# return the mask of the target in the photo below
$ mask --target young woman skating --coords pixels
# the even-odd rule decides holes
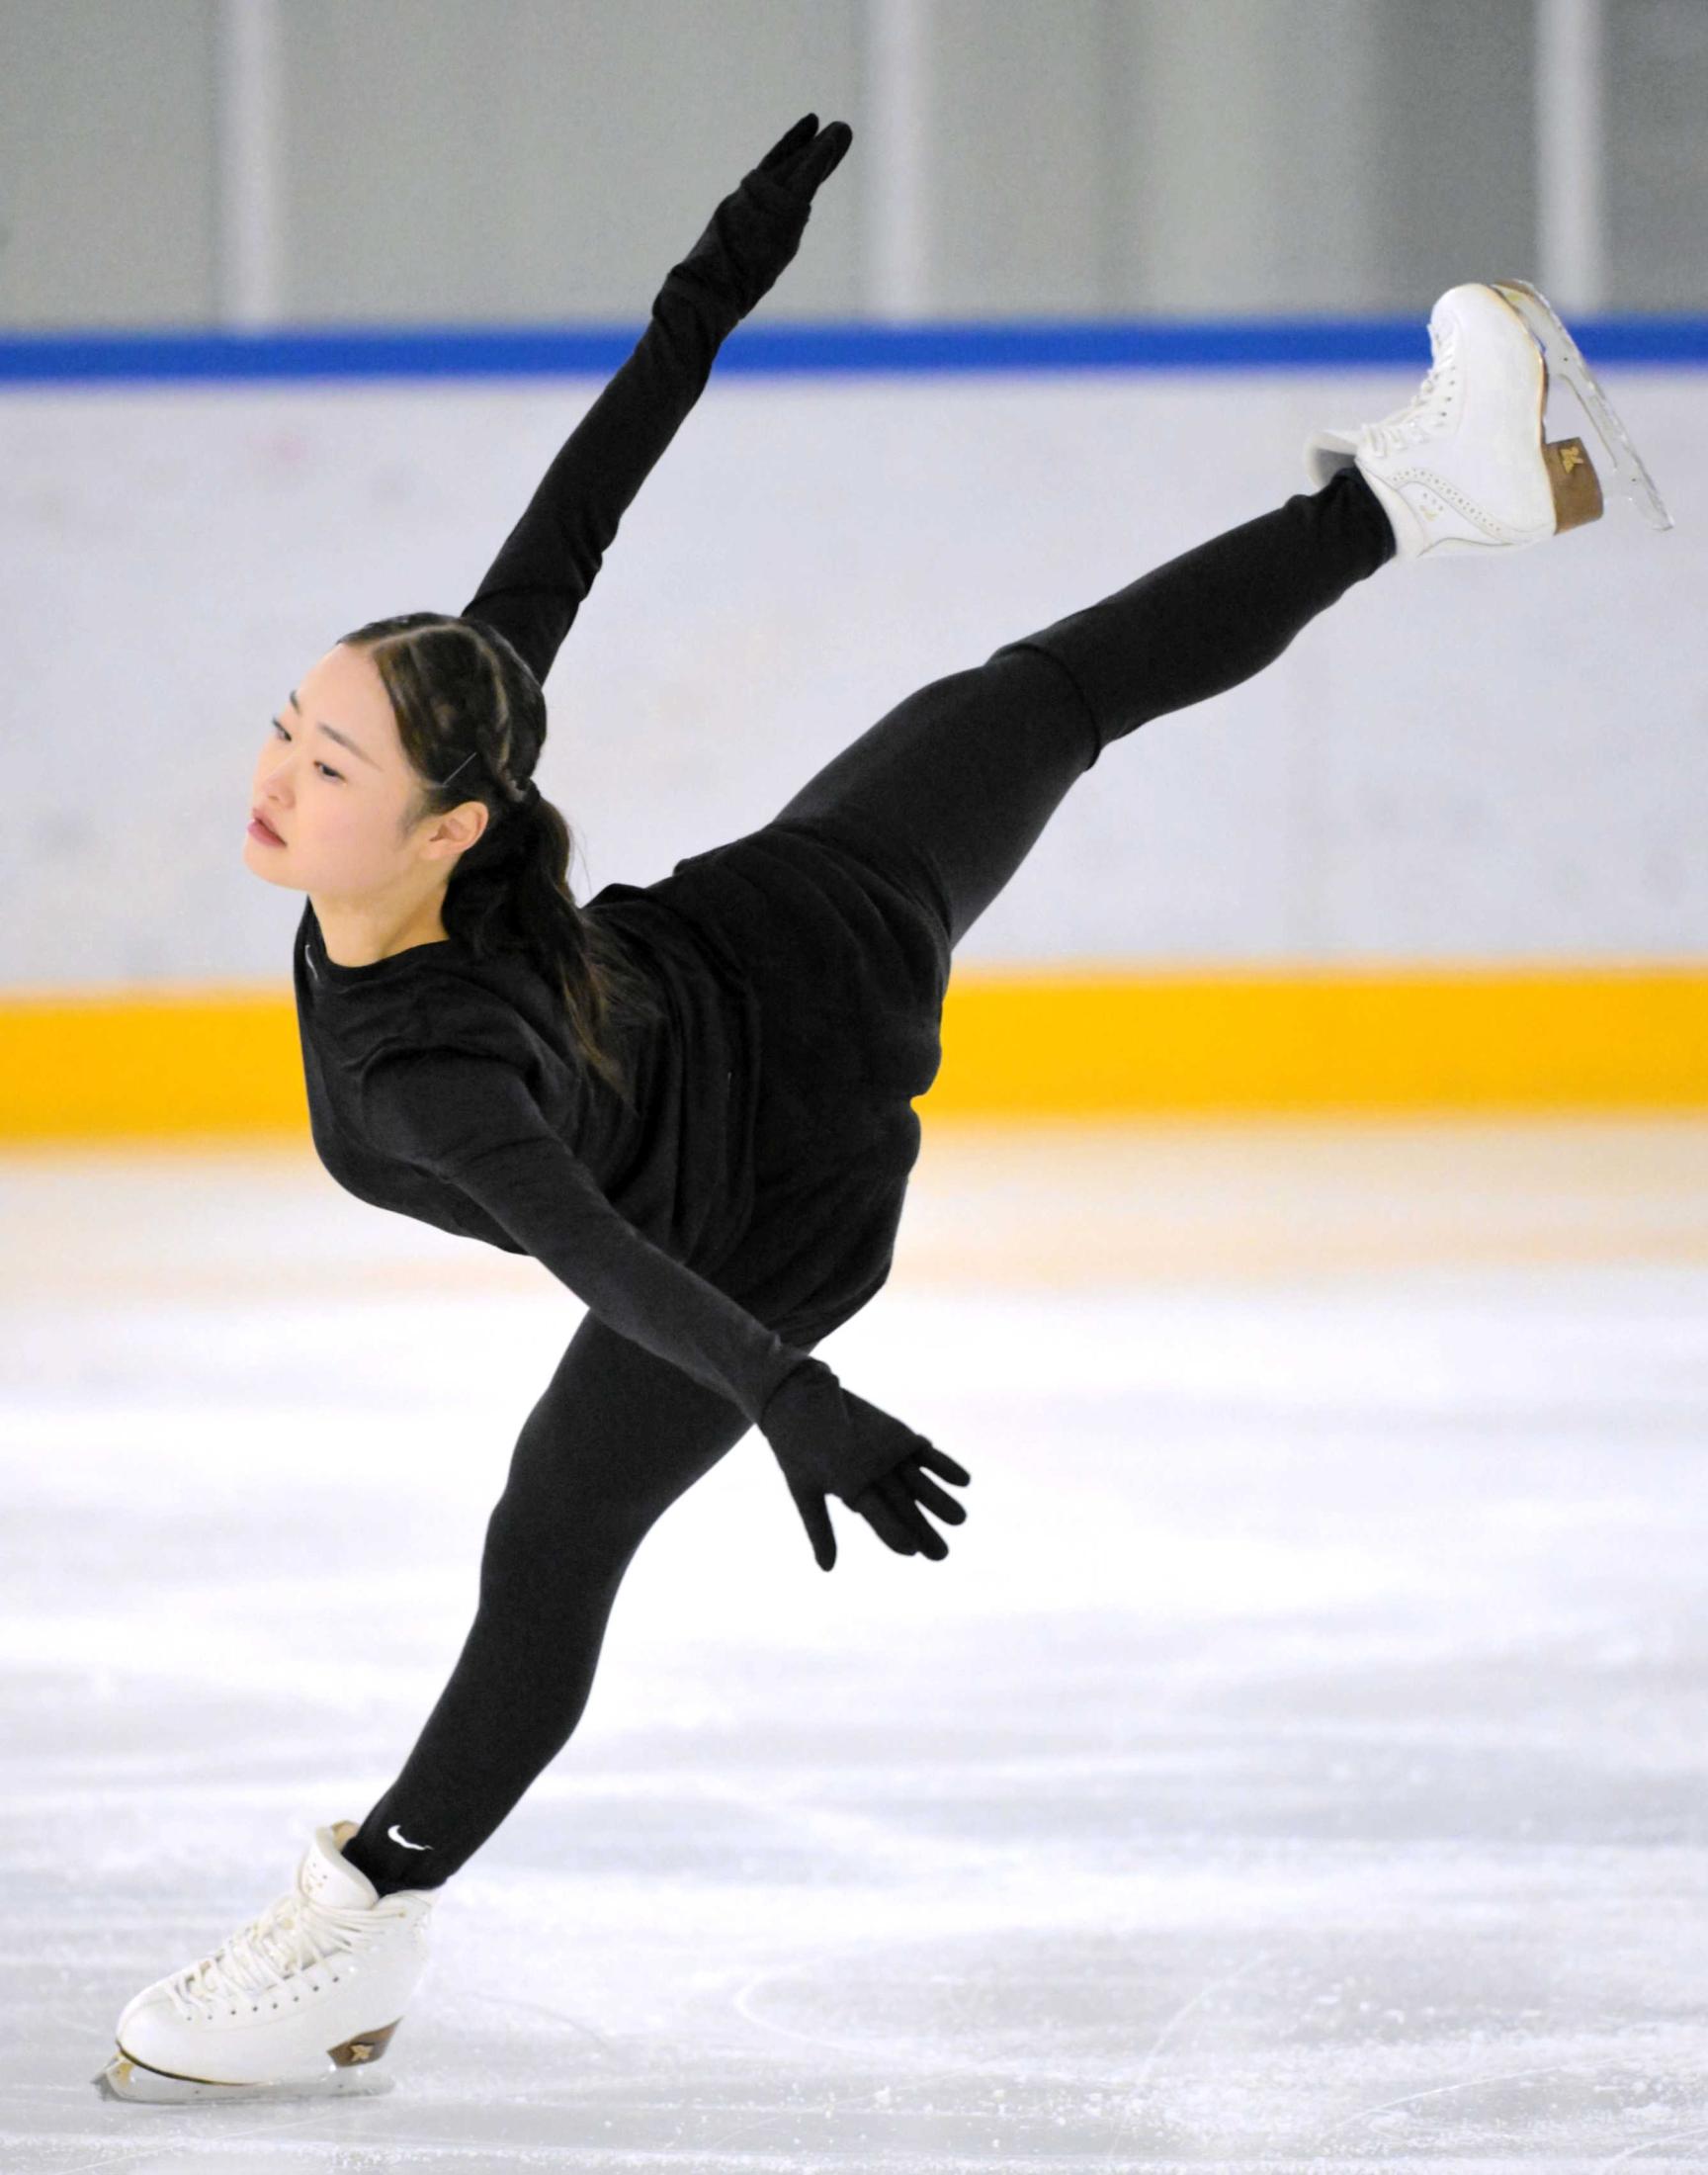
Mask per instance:
[[[384,2052],[422,1968],[433,1896],[491,1835],[577,1726],[622,1575],[656,1520],[754,1427],[775,1454],[821,1567],[834,1565],[833,1495],[894,1551],[943,1560],[967,1468],[841,1381],[812,1349],[885,1284],[921,1129],[911,1101],[933,1083],[952,951],[1022,862],[1070,787],[1141,724],[1229,690],[1272,661],[1314,617],[1392,559],[1523,548],[1598,516],[1602,494],[1581,439],[1544,442],[1547,362],[1572,379],[1621,483],[1660,526],[1665,511],[1562,324],[1524,282],[1465,283],[1440,297],[1429,319],[1433,364],[1409,405],[1378,423],[1310,439],[1304,492],[912,693],[841,750],[757,830],[691,856],[648,887],[613,883],[579,906],[566,887],[570,830],[534,781],[548,727],[542,686],[627,507],[705,386],[720,345],[796,255],[814,192],[847,152],[852,130],[806,115],[744,178],[661,287],[640,343],[574,429],[464,613],[412,612],[353,629],[308,669],[266,731],[245,856],[258,876],[307,895],[294,948],[295,987],[314,1147],[336,1181],[362,1199],[543,1262],[588,1309],[522,1430],[484,1538],[477,1612],[454,1671],[399,1774],[364,1818],[318,1827],[290,1891],[202,1960],[154,1982],[125,2006],[102,2083],[123,2097],[173,2100],[350,2088]]]

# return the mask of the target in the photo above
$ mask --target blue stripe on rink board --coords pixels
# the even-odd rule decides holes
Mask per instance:
[[[1426,309],[1415,316],[1033,318],[1008,321],[778,321],[737,327],[720,351],[714,375],[847,375],[1034,373],[1044,371],[1261,371],[1427,365]],[[607,378],[631,353],[644,325],[432,325],[283,328],[275,331],[119,330],[0,333],[0,389],[62,384],[475,378],[585,375]],[[1581,315],[1563,312],[1589,361],[1698,369],[1708,362],[1708,314]]]

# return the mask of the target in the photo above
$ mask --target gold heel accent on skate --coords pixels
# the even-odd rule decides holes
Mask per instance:
[[[377,2032],[356,2035],[328,2050],[331,2060],[340,2067],[371,2063],[383,2057],[401,2019],[397,2019]]]
[[[1544,444],[1543,451],[1554,502],[1557,535],[1601,517],[1605,506],[1599,478],[1580,438],[1576,437]]]
[[[1599,439],[1605,456],[1605,472],[1608,487],[1629,498],[1644,522],[1660,531],[1672,528],[1672,520],[1619,416],[1559,314],[1540,290],[1525,280],[1489,282],[1517,312],[1542,351],[1545,363],[1568,384]]]

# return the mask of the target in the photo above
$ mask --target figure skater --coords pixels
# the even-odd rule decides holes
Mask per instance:
[[[584,1708],[619,1581],[658,1518],[754,1427],[773,1450],[821,1567],[834,1565],[833,1495],[893,1550],[941,1562],[971,1475],[956,1459],[843,1384],[812,1348],[884,1285],[921,1128],[910,1103],[933,1083],[952,950],[1016,871],[1070,786],[1140,725],[1237,686],[1278,656],[1310,620],[1392,559],[1523,548],[1599,516],[1602,493],[1580,439],[1544,443],[1546,359],[1573,377],[1626,487],[1665,514],[1563,325],[1525,283],[1462,284],[1440,297],[1429,319],[1432,365],[1410,404],[1379,423],[1307,441],[1312,488],[907,696],[812,776],[771,821],[641,887],[613,882],[581,906],[566,888],[570,830],[534,779],[548,725],[542,684],[633,498],[703,389],[721,343],[796,255],[815,190],[846,154],[853,131],[807,114],[743,179],[658,292],[643,336],[566,441],[466,611],[382,618],[341,637],[283,702],[259,760],[246,858],[261,878],[308,894],[294,944],[295,987],[313,1145],[334,1179],[362,1199],[543,1262],[587,1308],[519,1437],[485,1534],[476,1614],[453,1673],[399,1774],[364,1818],[318,1827],[290,1891],[209,1957],[150,1985],[124,2007],[104,2084],[123,2098],[201,2098],[349,2089],[384,2052],[424,1964],[430,1905],[566,1743]]]

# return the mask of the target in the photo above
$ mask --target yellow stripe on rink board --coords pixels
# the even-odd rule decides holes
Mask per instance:
[[[932,1114],[1022,1115],[1671,1107],[1708,1105],[1708,965],[1644,963],[1593,967],[1430,966],[1228,968],[1114,972],[1102,967],[1022,974],[956,965],[945,1008],[943,1071],[919,1108]]]
[[[175,1139],[211,1134],[306,1133],[307,1115],[295,1003],[271,992],[199,986],[176,988],[155,985],[146,994],[98,992],[8,993],[0,997],[0,1141]]]
[[[957,963],[944,1011],[942,1073],[919,1106],[927,1117],[1244,1112],[1614,1109],[1708,1107],[1708,965],[1640,963],[1586,967],[1296,967],[1117,971],[1102,966],[1027,972]],[[18,992],[0,999],[0,1141],[138,1139],[306,1131],[306,1111],[295,1011],[289,1000],[240,989],[187,987],[137,994]]]

